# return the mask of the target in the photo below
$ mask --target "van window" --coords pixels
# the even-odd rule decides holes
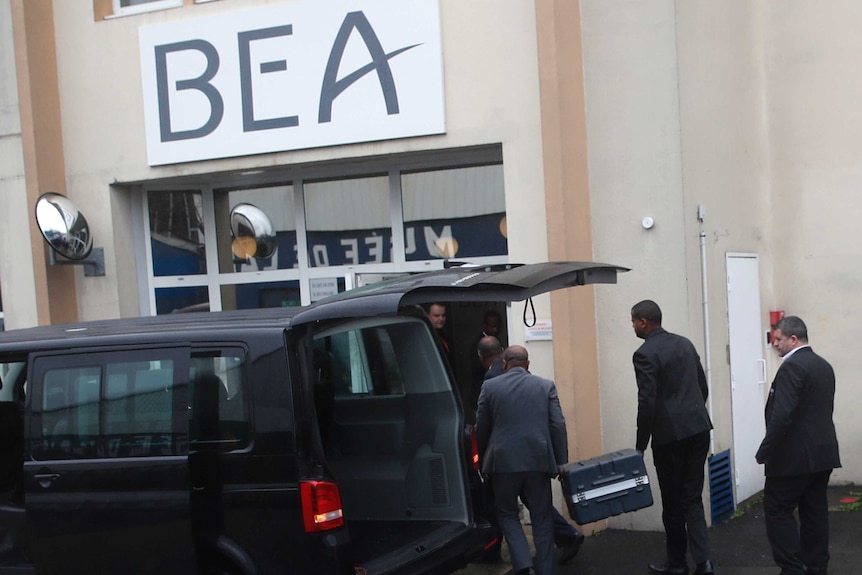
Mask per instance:
[[[325,368],[331,378],[335,397],[362,395],[403,395],[405,391],[402,370],[398,363],[392,338],[407,336],[408,329],[402,324],[382,326],[371,326],[344,331],[315,339],[315,355],[318,365],[324,357],[329,364]]]
[[[78,355],[64,367],[62,358],[51,358],[58,367],[48,366],[41,374],[41,440],[35,445],[33,454],[36,459],[67,459],[182,455],[188,452],[187,379],[178,373],[175,359],[161,358],[133,360],[128,352],[104,354],[95,354],[90,358]]]
[[[33,445],[33,455],[36,460],[187,455],[191,450],[207,447],[228,451],[244,448],[250,443],[249,411],[243,376],[245,352],[238,348],[195,351],[189,362],[188,350],[121,351],[39,358],[37,372],[41,385],[41,439]]]
[[[430,393],[447,391],[449,387],[446,369],[437,351],[436,343],[431,333],[420,320],[409,318],[370,319],[352,322],[346,326],[335,327],[319,333],[314,338],[314,363],[320,380],[322,374],[335,397],[344,397],[370,395],[403,395],[407,393]]]
[[[238,348],[217,351],[197,352],[192,356],[190,372],[190,393],[192,398],[190,430],[191,451],[215,447],[220,451],[230,451],[247,447],[249,440],[249,421],[247,400],[243,384],[244,352]]]

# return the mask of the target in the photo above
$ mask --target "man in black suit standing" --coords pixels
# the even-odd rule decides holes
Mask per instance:
[[[779,321],[775,330],[773,343],[783,360],[771,386],[765,410],[766,420],[766,434],[756,454],[757,463],[765,464],[764,508],[767,533],[775,562],[783,575],[826,575],[829,558],[827,487],[832,470],[841,466],[836,433],[832,417],[834,408],[835,376],[830,364],[809,347],[806,324],[797,316],[788,316]],[[794,510],[798,510],[801,532],[794,516]]]
[[[643,300],[631,309],[631,322],[636,335],[645,341],[634,353],[633,360],[638,388],[638,407],[636,449],[642,453],[651,441],[663,508],[662,517],[666,533],[666,562],[659,565],[649,564],[649,572],[657,574],[688,575],[686,553],[688,549],[696,566],[694,573],[698,575],[714,574],[702,500],[704,469],[709,447],[709,434],[712,426],[705,404],[708,392],[706,378],[697,353],[692,343],[685,337],[667,332],[661,327],[662,315],[660,308],[653,300]]]
[[[482,470],[490,479],[499,525],[509,546],[513,570],[519,574],[551,575],[553,570],[553,534],[551,480],[568,460],[566,426],[554,382],[529,373],[528,352],[523,346],[513,345],[506,349],[503,356],[504,374],[485,381],[479,396],[476,429],[476,437]],[[520,495],[530,512],[535,550],[535,562],[531,561],[529,545],[520,522],[517,499]]]

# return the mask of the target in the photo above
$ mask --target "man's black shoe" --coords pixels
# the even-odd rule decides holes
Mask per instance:
[[[714,575],[714,568],[712,562],[709,560],[705,561],[705,562],[697,564],[694,575]]]
[[[584,534],[578,533],[573,542],[561,548],[558,564],[563,565],[567,564],[576,557],[585,538]]]
[[[688,569],[686,565],[677,565],[669,563],[665,563],[660,565],[649,564],[650,573],[662,575],[688,575]]]

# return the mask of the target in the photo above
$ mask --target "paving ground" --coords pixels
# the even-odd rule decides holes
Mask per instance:
[[[648,532],[608,529],[588,537],[575,560],[569,565],[556,567],[553,575],[648,575],[647,563],[662,562],[664,558],[664,537],[662,532]],[[710,528],[710,541],[717,575],[777,575],[779,571],[774,565],[765,532],[762,504],[758,495],[738,506],[737,516],[722,524]],[[862,509],[846,502],[853,499],[862,500],[862,486],[847,485],[829,487],[830,513],[830,575],[862,575]],[[474,564],[457,572],[457,575],[502,575],[511,573],[505,543],[503,551],[505,562],[494,564]]]

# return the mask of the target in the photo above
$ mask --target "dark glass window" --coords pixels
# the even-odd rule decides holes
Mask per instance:
[[[219,269],[221,273],[257,271],[298,268],[296,224],[296,215],[294,205],[294,189],[292,185],[282,185],[262,188],[220,191],[215,192],[216,231],[219,259]],[[271,223],[276,247],[273,253],[265,257],[248,257],[238,253],[232,240],[230,224],[231,212],[238,204],[250,204],[263,212]]]
[[[491,165],[408,173],[402,174],[402,207],[404,216],[405,258],[408,262],[439,258],[471,258],[504,255],[508,253],[503,172],[503,165]]]
[[[391,215],[388,176],[370,177],[305,183],[304,190],[309,267],[319,267],[391,262]]]
[[[244,354],[238,349],[195,354],[192,358],[190,374],[190,391],[192,399],[190,429],[191,451],[214,449],[221,451],[230,451],[242,448],[248,445],[250,432],[249,427],[248,408],[243,381],[244,365]]]
[[[153,276],[178,276],[202,274],[207,273],[206,264],[205,233],[202,215],[202,197],[199,191],[148,192],[148,204],[153,272]]]
[[[222,310],[232,310],[298,306],[301,302],[299,281],[284,281],[282,282],[264,282],[221,286]]]
[[[155,292],[156,308],[156,314],[181,313],[199,311],[210,311],[208,289],[206,286],[193,286],[191,287],[180,287],[156,288]]]
[[[48,368],[42,376],[41,443],[36,454],[38,459],[65,459],[183,455],[188,451],[186,377],[176,377],[176,362],[171,359],[160,359],[102,362],[95,358],[90,364]]]
[[[33,449],[35,459],[72,459],[185,455],[191,451],[206,449],[229,451],[246,447],[250,439],[249,407],[244,380],[245,353],[240,349],[226,349],[195,352],[189,364],[187,352],[179,350],[125,352],[46,358],[47,367],[36,369],[41,375],[41,439]],[[5,370],[13,374],[16,363]]]

